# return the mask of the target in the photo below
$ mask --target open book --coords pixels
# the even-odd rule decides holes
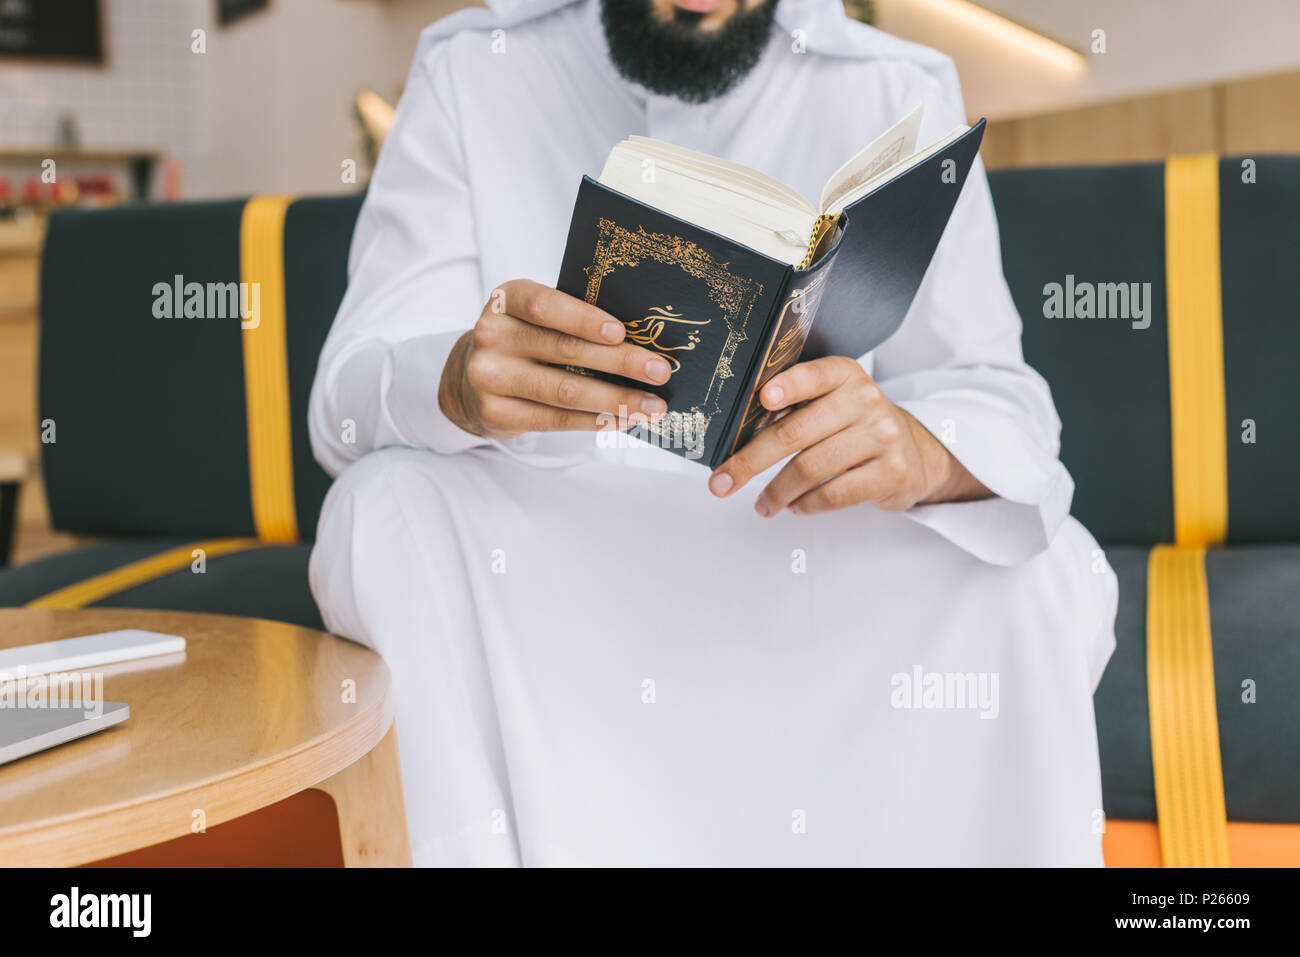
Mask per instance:
[[[645,137],[633,136],[613,147],[598,181],[606,186],[791,265],[808,267],[822,251],[817,244],[831,232],[830,226],[848,205],[936,153],[970,129],[963,124],[921,151],[915,149],[924,107],[920,105],[843,165],[826,181],[816,208],[789,186],[748,167]]]
[[[655,391],[668,402],[668,416],[638,425],[633,434],[715,467],[768,421],[756,395],[769,378],[801,359],[836,353],[857,357],[875,348],[900,326],[937,246],[976,155],[985,122],[958,127],[937,141],[917,150],[923,108],[919,106],[838,169],[825,184],[817,207],[777,180],[742,165],[636,135],[613,147],[598,181],[585,177],[580,187],[557,288],[599,306],[625,323],[629,340],[661,354],[675,370],[670,382]]]

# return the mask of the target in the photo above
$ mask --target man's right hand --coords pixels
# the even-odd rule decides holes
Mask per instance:
[[[474,434],[497,439],[511,438],[525,432],[595,430],[609,427],[602,414],[615,415],[620,427],[628,427],[627,417],[636,413],[652,416],[667,411],[664,400],[648,392],[617,385],[555,367],[567,365],[606,372],[655,385],[665,384],[672,373],[667,361],[646,349],[625,342],[625,326],[602,309],[530,280],[512,280],[495,289],[475,325],[458,340],[445,365],[438,393],[440,408],[459,427]]]

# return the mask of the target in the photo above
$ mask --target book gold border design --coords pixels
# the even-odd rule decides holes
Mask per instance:
[[[639,225],[635,232],[606,218],[597,221],[598,233],[592,261],[585,271],[588,278],[585,299],[589,304],[596,304],[603,280],[621,266],[635,267],[647,257],[665,265],[677,266],[690,275],[706,282],[710,299],[721,309],[728,332],[702,405],[713,407],[707,410],[697,406],[688,411],[692,415],[704,415],[703,426],[694,438],[702,445],[713,416],[723,411],[721,397],[728,380],[735,376],[731,363],[740,344],[748,339],[747,328],[754,305],[763,291],[763,283],[737,276],[729,271],[729,263],[720,263],[696,244],[679,236],[663,233],[649,233]],[[663,423],[672,422],[669,415],[649,425],[645,428],[664,437]]]

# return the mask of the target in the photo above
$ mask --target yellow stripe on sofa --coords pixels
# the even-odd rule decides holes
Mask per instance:
[[[1213,153],[1172,157],[1165,165],[1165,207],[1168,338],[1172,428],[1171,443],[1175,542],[1185,545],[1211,545],[1225,540],[1228,519],[1226,435],[1220,262],[1218,156]]]
[[[284,265],[284,220],[293,196],[257,196],[248,201],[242,214],[240,244],[241,280],[256,290],[257,311],[242,329],[251,496],[254,524],[258,538],[267,543],[292,543],[298,540],[293,482],[290,404],[289,400]]]
[[[227,538],[201,541],[168,550],[75,583],[28,602],[26,607],[46,609],[80,609],[117,593],[162,577],[187,567],[196,559],[193,551],[202,549],[205,559],[259,547],[264,543],[255,538]]]
[[[1162,859],[1166,867],[1228,867],[1227,828],[1215,694],[1208,590],[1203,547],[1159,545],[1152,550],[1148,560],[1147,671],[1152,757]]]

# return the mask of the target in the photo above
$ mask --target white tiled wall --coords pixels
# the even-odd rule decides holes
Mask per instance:
[[[0,148],[40,148],[58,145],[60,117],[72,116],[84,148],[151,148],[191,163],[196,157],[199,129],[193,112],[198,99],[201,63],[190,51],[190,32],[203,23],[207,5],[203,0],[109,0],[103,4],[106,63],[102,66],[0,59]]]
[[[420,27],[463,4],[463,0],[271,0],[270,5],[224,28],[216,24],[214,0],[103,0],[106,64],[101,67],[0,59],[0,149],[56,147],[61,115],[73,116],[84,148],[152,149],[181,161],[184,198],[244,195],[265,190],[316,193],[354,190],[339,176],[341,159],[361,157],[360,134],[352,114],[352,98],[367,86],[390,99],[403,82]],[[192,30],[206,29],[206,53],[192,53]]]

